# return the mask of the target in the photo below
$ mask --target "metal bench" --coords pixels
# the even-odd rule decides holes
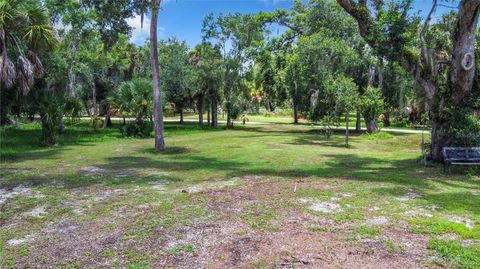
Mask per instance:
[[[449,173],[451,173],[451,166],[454,165],[469,165],[467,166],[476,165],[480,165],[480,147],[443,147],[444,167],[444,172],[448,168]]]

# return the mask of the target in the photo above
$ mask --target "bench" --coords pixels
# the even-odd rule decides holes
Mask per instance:
[[[451,165],[480,165],[480,147],[443,147],[444,167],[444,172],[448,168],[449,173],[451,173]]]

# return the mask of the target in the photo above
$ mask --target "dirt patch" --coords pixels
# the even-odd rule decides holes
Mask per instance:
[[[400,201],[407,201],[420,198],[421,196],[420,194],[416,193],[413,189],[409,188],[405,189],[405,193],[403,196],[395,198]]]
[[[160,191],[166,191],[167,189],[167,185],[171,183],[170,182],[169,180],[159,180],[155,181],[151,181],[147,183],[152,186],[153,189]]]
[[[471,230],[474,228],[474,224],[473,220],[467,218],[462,216],[454,215],[449,215],[445,216],[445,218],[450,221],[458,224],[462,224],[470,230]]]
[[[339,213],[343,211],[342,207],[339,204],[331,202],[320,201],[316,199],[301,198],[297,200],[301,203],[308,205],[308,209],[309,209],[313,211],[325,213]]]
[[[408,217],[427,218],[431,218],[433,217],[433,213],[441,209],[437,206],[433,205],[431,206],[421,206],[415,207],[411,209],[404,212],[403,215]]]
[[[316,202],[312,204],[308,207],[311,210],[324,213],[338,213],[343,211],[340,205],[335,203],[327,202]]]
[[[422,261],[428,257],[426,237],[409,233],[407,229],[403,230],[392,230],[388,225],[382,231],[381,238],[356,241],[345,240],[351,233],[351,228],[362,223],[337,223],[331,218],[308,213],[299,204],[295,192],[295,186],[318,188],[333,188],[330,182],[325,184],[320,181],[271,182],[257,179],[245,181],[239,186],[212,186],[192,195],[206,202],[209,218],[191,219],[186,223],[179,224],[172,230],[167,230],[153,221],[152,232],[141,238],[129,236],[128,230],[137,228],[131,214],[159,214],[148,205],[120,208],[130,214],[120,214],[102,215],[95,219],[90,219],[79,222],[66,219],[51,224],[41,231],[7,242],[11,248],[28,243],[31,251],[28,257],[18,257],[17,267],[27,267],[33,265],[40,267],[50,267],[61,262],[77,262],[80,267],[100,266],[111,267],[115,264],[126,267],[127,257],[126,253],[138,253],[145,256],[152,268],[250,268],[254,267],[297,268],[423,268]],[[277,221],[277,229],[271,231],[258,229],[250,225],[241,216],[247,213],[248,208],[261,205],[270,208],[279,214]],[[82,203],[66,202],[64,206],[74,208],[82,207],[88,201],[98,200],[125,195],[130,193],[113,189],[100,189],[93,187],[88,187],[71,191],[84,198]],[[340,209],[337,204],[306,199],[306,205],[321,204],[322,208],[332,211]],[[392,253],[387,242],[391,241],[401,247],[399,252]],[[115,255],[103,255],[107,251],[113,251]]]
[[[30,211],[23,213],[22,215],[29,217],[32,217],[37,218],[45,216],[47,213],[45,209],[45,207],[41,206],[35,208]]]
[[[224,180],[226,181],[219,180],[221,181],[217,181],[209,182],[211,181],[205,182],[204,182],[190,186],[186,188],[179,188],[178,191],[185,193],[197,193],[218,189],[225,187],[234,186],[238,184],[239,183],[235,180]]]
[[[21,196],[28,197],[38,198],[42,198],[45,196],[41,194],[42,193],[32,191],[31,188],[30,188],[26,186],[21,185],[11,188],[0,188],[0,207],[4,204],[10,199]]]
[[[83,167],[78,170],[79,173],[90,175],[103,175],[108,173],[109,172],[105,169],[104,169],[97,167],[93,166],[89,166],[87,167]]]
[[[389,218],[384,216],[379,216],[381,217],[377,217],[369,219],[366,222],[367,225],[376,226],[381,226],[390,224],[390,220]]]

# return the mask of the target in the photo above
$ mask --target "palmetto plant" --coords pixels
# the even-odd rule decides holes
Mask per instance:
[[[153,108],[153,98],[151,89],[152,85],[150,80],[137,78],[126,82],[121,83],[117,89],[114,95],[109,100],[114,108],[118,109],[119,112],[124,116],[134,116],[137,122],[141,123],[145,117],[149,116]]]
[[[35,77],[39,77],[43,74],[44,70],[42,63],[37,55],[39,51],[50,48],[56,43],[55,33],[51,25],[45,9],[41,6],[39,1],[0,0],[0,80],[6,88],[11,88],[16,84],[25,96],[33,86]]]

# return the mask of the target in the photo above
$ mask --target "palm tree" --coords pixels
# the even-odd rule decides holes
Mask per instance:
[[[39,51],[50,48],[56,43],[55,33],[49,22],[47,12],[39,3],[33,4],[27,1],[9,0],[0,0],[0,80],[7,89],[17,85],[24,95],[28,94],[34,83],[34,79],[43,75],[44,70],[42,63],[37,55]],[[16,65],[14,62],[16,58]]]

